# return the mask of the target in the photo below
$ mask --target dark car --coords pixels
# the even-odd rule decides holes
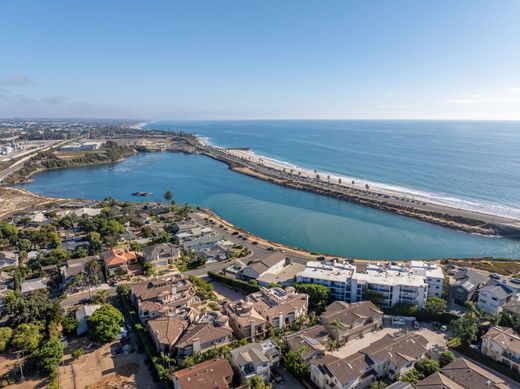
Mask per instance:
[[[283,379],[279,372],[273,369],[271,372],[272,379],[277,383],[282,383],[283,381]]]

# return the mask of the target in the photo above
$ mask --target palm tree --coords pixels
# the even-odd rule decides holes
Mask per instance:
[[[96,259],[92,259],[85,264],[85,271],[87,275],[88,279],[92,284],[97,285],[99,282],[99,273],[101,269],[99,264]]]
[[[173,198],[173,193],[169,190],[165,192],[164,196],[164,200],[167,202],[171,202]]]
[[[335,339],[331,337],[329,337],[327,343],[327,350],[330,352],[334,351],[337,347],[337,343]]]

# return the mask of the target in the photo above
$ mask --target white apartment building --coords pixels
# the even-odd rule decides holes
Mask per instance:
[[[428,286],[428,297],[434,297],[441,298],[443,294],[443,289],[445,276],[443,271],[441,267],[437,264],[432,262],[420,261],[411,261],[410,266],[411,270],[414,274],[419,275],[426,277],[426,279]]]
[[[399,303],[412,304],[421,309],[428,295],[429,283],[425,275],[416,274],[412,268],[399,266],[368,265],[366,272],[358,273],[355,266],[347,263],[335,262],[324,263],[320,262],[308,262],[304,271],[297,274],[297,282],[322,284],[330,288],[335,299],[352,303],[365,300],[366,291],[370,290],[379,293],[382,297],[382,307],[391,307]]]
[[[336,262],[325,262],[311,261],[306,263],[305,269],[297,274],[296,278],[297,282],[321,284],[329,288],[335,300],[351,302],[351,293],[350,280],[356,272],[356,267],[348,263]]]

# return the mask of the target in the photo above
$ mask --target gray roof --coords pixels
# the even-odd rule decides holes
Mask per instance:
[[[169,243],[162,243],[154,245],[147,246],[142,249],[144,258],[148,260],[156,258],[160,255],[165,253],[172,256],[176,256],[177,250],[173,244]]]
[[[183,247],[188,248],[192,247],[197,246],[200,244],[211,243],[216,243],[222,240],[222,236],[218,235],[214,235],[216,236],[208,236],[197,239],[196,239],[189,241],[183,243]]]
[[[500,300],[505,299],[512,295],[514,293],[513,292],[509,287],[502,284],[499,284],[495,285],[489,285],[482,288],[481,291],[484,291],[491,294],[496,297]]]
[[[485,284],[490,278],[483,274],[470,269],[463,269],[455,273],[454,277],[456,281],[455,283],[461,286],[469,292],[475,289],[478,285]]]
[[[239,365],[244,365],[248,363],[252,363],[256,365],[269,362],[269,358],[263,353],[261,345],[257,343],[251,343],[246,345],[242,346],[231,351],[231,358],[237,361]]]

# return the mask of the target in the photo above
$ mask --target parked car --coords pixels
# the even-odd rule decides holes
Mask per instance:
[[[267,246],[267,251],[273,251],[274,249],[274,247],[270,246],[268,248]]]
[[[492,273],[491,275],[490,273],[490,278],[496,279],[500,279],[500,275],[496,273]]]
[[[324,261],[325,259],[325,257],[323,256],[318,256],[316,259],[319,261]]]
[[[420,325],[418,321],[414,321],[413,326],[414,329],[420,329]]]
[[[272,371],[271,369],[271,375],[273,379],[276,383],[282,383],[283,381],[283,379],[280,373],[277,371],[273,369]]]
[[[445,332],[449,329],[448,328],[446,325],[442,325],[441,327],[441,331],[444,332]]]
[[[405,320],[403,318],[399,317],[393,317],[392,320],[392,325],[397,326],[403,326],[405,324]]]

